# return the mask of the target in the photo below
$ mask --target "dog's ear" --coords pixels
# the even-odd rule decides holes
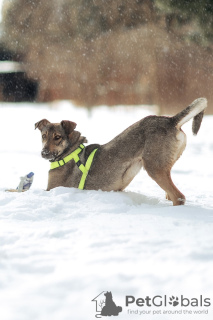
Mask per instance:
[[[71,121],[66,120],[62,120],[64,121],[61,121],[61,125],[63,128],[66,134],[68,135],[73,132],[77,125],[76,123]]]
[[[46,126],[49,122],[50,123],[47,119],[43,119],[39,121],[40,122],[35,123],[35,129],[37,129],[37,128],[41,131],[45,125]]]

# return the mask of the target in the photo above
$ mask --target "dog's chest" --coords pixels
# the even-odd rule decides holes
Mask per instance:
[[[53,170],[49,170],[48,186],[47,190],[60,186],[77,188],[81,177],[81,172],[77,166],[76,165],[74,161],[70,161],[70,162],[63,166]]]

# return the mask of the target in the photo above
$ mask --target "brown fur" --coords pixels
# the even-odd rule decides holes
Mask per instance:
[[[185,148],[186,144],[186,138],[185,133],[181,130],[181,125],[193,117],[193,134],[197,133],[201,123],[204,110],[207,106],[207,102],[205,98],[201,98],[196,100],[188,107],[174,117],[153,116],[149,116],[139,121],[132,125],[108,143],[100,146],[97,151],[87,178],[85,186],[86,190],[120,191],[125,189],[143,166],[149,175],[166,193],[166,198],[172,201],[174,206],[184,204],[185,200],[185,196],[179,191],[172,181],[170,171],[174,164],[181,155]],[[51,161],[57,161],[62,159],[76,149],[82,143],[86,142],[86,138],[82,136],[79,132],[75,130],[76,124],[70,121],[64,121],[54,124],[45,119],[35,123],[35,127],[41,131],[43,144],[42,157]],[[49,171],[48,185],[47,190],[60,186],[77,188],[81,177],[81,172],[72,159],[66,165]],[[83,150],[79,156],[81,161],[84,165],[89,152],[96,146],[90,145]]]

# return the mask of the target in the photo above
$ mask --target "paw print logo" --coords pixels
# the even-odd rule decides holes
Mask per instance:
[[[170,300],[169,304],[175,307],[179,304],[178,297],[175,297],[174,296],[170,297],[169,301]]]

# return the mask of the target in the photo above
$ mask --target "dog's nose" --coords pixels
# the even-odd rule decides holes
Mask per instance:
[[[41,152],[42,157],[44,157],[48,155],[49,153],[50,152],[46,149],[43,149]]]

